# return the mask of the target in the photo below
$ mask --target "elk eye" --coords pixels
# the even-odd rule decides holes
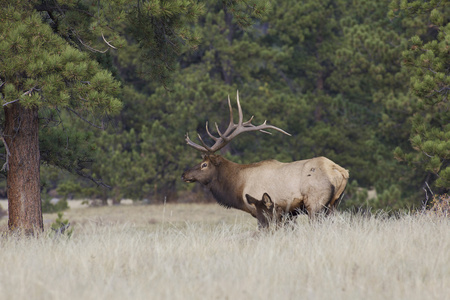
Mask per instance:
[[[207,167],[207,163],[203,163],[201,166],[202,169]]]

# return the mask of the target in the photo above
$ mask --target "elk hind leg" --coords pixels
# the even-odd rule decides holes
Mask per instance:
[[[330,207],[330,204],[333,199],[333,194],[334,190],[329,193],[323,193],[319,195],[317,196],[319,197],[310,198],[307,204],[306,203],[306,208],[310,221],[316,221],[321,219],[325,216],[328,216],[333,211],[334,207]]]

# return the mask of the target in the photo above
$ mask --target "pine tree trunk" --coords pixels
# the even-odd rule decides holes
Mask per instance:
[[[8,224],[11,231],[20,231],[28,235],[34,234],[34,232],[43,231],[43,224],[40,193],[40,158],[38,132],[39,127],[38,108],[26,109],[17,102],[5,107],[5,140],[10,150],[9,167],[7,174],[7,187],[9,218]]]

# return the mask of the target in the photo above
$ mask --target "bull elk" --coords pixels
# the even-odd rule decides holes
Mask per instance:
[[[286,219],[293,219],[300,213],[306,213],[312,220],[321,212],[329,214],[335,207],[346,186],[349,176],[348,171],[325,157],[319,157],[287,163],[283,163],[275,160],[270,160],[249,164],[237,164],[215,153],[240,134],[245,132],[256,131],[267,133],[266,129],[272,129],[290,136],[290,134],[277,127],[264,123],[257,126],[251,124],[253,117],[244,123],[242,111],[239,100],[239,93],[237,93],[238,123],[234,124],[232,106],[229,96],[228,101],[230,117],[228,128],[222,133],[216,123],[215,125],[218,137],[210,133],[208,123],[206,123],[206,132],[215,143],[209,147],[198,134],[201,145],[194,143],[187,133],[185,139],[188,145],[203,153],[203,161],[183,173],[182,178],[186,183],[199,182],[210,190],[218,203],[228,208],[235,208],[246,212],[257,218],[259,227],[267,227],[268,223],[261,218],[261,206],[250,203],[248,199],[263,201],[266,193],[273,204],[277,214],[281,213]]]

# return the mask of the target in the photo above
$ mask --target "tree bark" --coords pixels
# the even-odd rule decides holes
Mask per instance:
[[[38,232],[43,231],[43,223],[40,192],[40,158],[38,132],[39,128],[38,108],[25,108],[17,102],[5,107],[5,139],[10,151],[10,156],[8,161],[7,184],[8,205],[9,217],[8,226],[11,231],[18,231],[27,235],[31,235]]]

